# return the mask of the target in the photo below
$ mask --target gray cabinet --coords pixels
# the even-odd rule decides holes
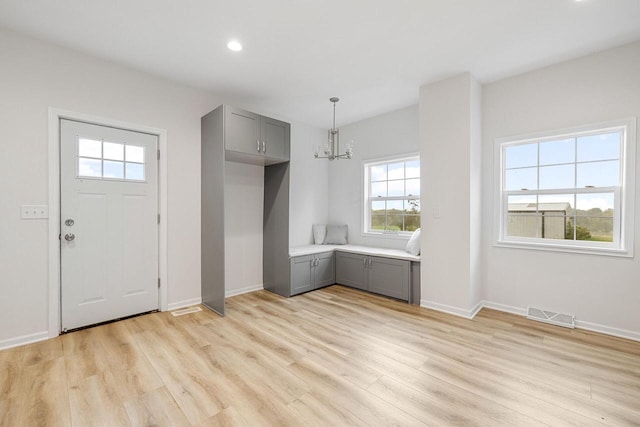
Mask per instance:
[[[261,117],[261,127],[262,147],[263,155],[269,158],[284,160],[289,160],[290,156],[290,125],[291,124],[267,117]]]
[[[311,255],[295,257],[290,259],[290,279],[291,285],[290,296],[294,295],[315,289],[313,282],[313,268],[312,264],[314,259]]]
[[[409,302],[410,274],[410,261],[396,259],[377,257],[369,257],[368,266],[369,291],[399,299]]]
[[[290,295],[291,296],[330,285],[335,284],[335,259],[333,251],[319,254],[294,257],[290,259],[290,280],[291,284]]]
[[[342,284],[348,286],[359,289],[368,290],[366,262],[367,256],[357,254],[342,252],[336,252],[336,283]]]
[[[410,261],[389,258],[370,256],[344,252],[336,252],[336,283],[388,296],[406,301],[410,299],[410,290],[411,276]]]
[[[201,118],[201,292],[203,305],[223,315],[225,311],[225,237],[224,226],[225,160],[264,166],[263,249],[263,288],[287,297],[290,290],[289,257],[289,141],[290,131],[289,124],[224,105],[222,105]]]
[[[264,165],[273,164],[289,160],[290,144],[290,124],[237,108],[225,106],[225,147],[227,160]]]
[[[225,313],[225,281],[224,206],[224,191],[225,169],[223,138],[223,107],[221,106],[208,114],[201,119],[201,288],[202,304],[222,315]]]
[[[420,305],[421,295],[421,262],[412,261],[411,264],[411,287],[410,285],[411,292],[411,296],[410,303],[416,305]]]
[[[265,289],[283,296],[289,296],[290,291],[289,252],[289,205],[290,183],[289,162],[268,165],[264,167],[264,196],[263,219],[263,285]]]
[[[242,153],[261,155],[260,135],[261,127],[260,121],[261,117],[260,115],[232,107],[225,106],[225,149]]]
[[[329,252],[316,255],[316,260],[314,270],[314,284],[316,289],[335,284],[335,256],[334,252]]]

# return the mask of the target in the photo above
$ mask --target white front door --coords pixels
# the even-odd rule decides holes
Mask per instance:
[[[114,128],[61,119],[60,123],[61,241],[61,315],[63,331],[148,311],[158,309],[158,233],[157,136]]]

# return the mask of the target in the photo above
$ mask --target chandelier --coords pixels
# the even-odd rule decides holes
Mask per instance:
[[[324,156],[319,156],[320,147],[319,145],[315,147],[314,154],[315,158],[325,158],[331,160],[337,160],[341,158],[351,159],[353,151],[352,144],[346,144],[344,153],[340,154],[339,137],[339,131],[336,127],[335,116],[336,103],[340,100],[336,96],[329,99],[333,104],[333,127],[328,132],[328,141],[325,145],[323,150]]]

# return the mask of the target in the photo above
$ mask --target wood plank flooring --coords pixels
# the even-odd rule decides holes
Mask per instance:
[[[0,426],[366,426],[391,425],[408,426],[478,425],[483,426],[640,425],[640,343],[579,330],[569,330],[486,309],[470,321],[339,286],[334,286],[288,299],[263,291],[237,296],[227,300],[227,316],[222,318],[206,310],[178,317],[165,313],[156,313],[72,333],[51,340],[0,352]]]

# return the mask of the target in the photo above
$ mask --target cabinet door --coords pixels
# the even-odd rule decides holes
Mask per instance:
[[[294,257],[290,259],[290,281],[291,285],[290,296],[309,291],[314,289],[313,280],[313,268],[312,266],[313,256],[302,256],[298,257]]]
[[[262,132],[263,154],[268,157],[285,160],[289,160],[290,140],[290,125],[291,124],[266,117],[262,117]]]
[[[371,261],[368,264],[369,291],[407,301],[409,300],[410,268],[410,261],[378,257],[370,257]]]
[[[225,108],[225,149],[250,154],[261,155],[260,130],[261,132],[261,116],[247,111],[231,107]]]
[[[335,256],[333,252],[316,255],[317,261],[314,271],[314,284],[316,289],[322,287],[332,285],[336,283],[335,278]]]
[[[367,271],[365,267],[365,256],[351,253],[336,252],[336,283],[364,290],[368,290],[367,279]]]

